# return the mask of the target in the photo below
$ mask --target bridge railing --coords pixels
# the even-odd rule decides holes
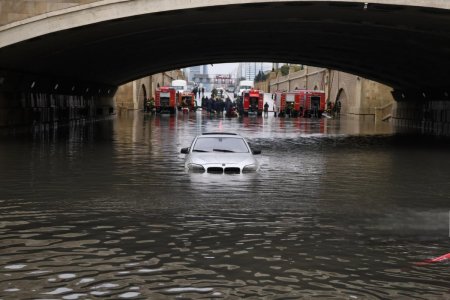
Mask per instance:
[[[377,122],[389,120],[392,116],[394,102],[391,102],[381,107],[375,107],[375,119]]]

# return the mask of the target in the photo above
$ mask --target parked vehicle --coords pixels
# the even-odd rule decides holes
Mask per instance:
[[[157,113],[163,113],[167,112],[173,114],[176,112],[177,105],[176,96],[176,91],[173,87],[169,87],[165,86],[163,87],[157,88],[155,92],[155,108]]]
[[[242,93],[245,91],[246,91],[250,90],[254,88],[254,82],[251,80],[243,80],[239,82],[239,85],[237,89],[237,93],[236,96],[238,97],[242,97]]]
[[[282,117],[281,112],[284,111],[285,104],[286,103],[282,101],[282,92],[276,91],[278,92],[273,93],[272,97],[274,102],[274,108],[275,114],[279,116],[280,117]]]
[[[275,103],[278,108],[280,117],[286,116],[295,117],[301,116],[304,117],[311,117],[313,116],[320,117],[325,110],[325,91],[309,90],[303,89],[301,90],[296,90],[289,92],[278,92],[274,94],[274,98]]]
[[[183,92],[188,90],[187,85],[187,81],[185,80],[173,80],[171,84],[171,87],[175,89],[178,92]]]
[[[286,115],[286,92],[276,92],[274,95],[274,102],[277,108],[278,117],[285,117]]]
[[[229,93],[233,93],[232,94],[235,92],[235,88],[234,85],[230,84],[226,87],[226,91]]]
[[[177,95],[178,100],[177,102],[177,106],[179,110],[183,110],[194,111],[197,109],[197,104],[194,93],[186,91],[184,92],[178,92]]]
[[[281,109],[280,112],[281,116],[299,117],[297,116],[301,115],[301,111],[302,113],[301,101],[304,94],[304,90],[296,90],[292,92],[286,92],[282,93],[281,97],[282,105],[281,104],[282,110]]]
[[[262,152],[259,150],[252,150],[246,140],[240,135],[233,133],[205,133],[195,137],[190,147],[181,149],[181,153],[186,154],[185,159],[185,168],[187,172],[201,173],[238,174],[255,172],[259,170],[259,163],[253,156]]]
[[[326,106],[325,97],[325,92],[317,90],[301,90],[302,94],[301,103],[302,117],[316,117],[320,118],[325,110],[325,104]]]
[[[255,114],[259,115],[258,116],[262,115],[264,103],[264,94],[262,91],[258,90],[250,89],[252,90],[245,91],[243,92],[242,97],[242,108],[241,108],[244,115]]]

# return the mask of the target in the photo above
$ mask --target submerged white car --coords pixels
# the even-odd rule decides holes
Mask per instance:
[[[218,173],[235,174],[255,172],[259,170],[259,166],[258,162],[253,156],[262,152],[259,150],[252,150],[246,140],[240,135],[233,133],[205,133],[196,137],[189,148],[185,148],[181,149],[181,153],[186,154],[185,161],[185,167],[187,171],[199,173]]]

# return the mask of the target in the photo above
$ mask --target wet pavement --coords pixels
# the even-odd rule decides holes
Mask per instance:
[[[399,135],[386,123],[381,124],[344,117],[340,119],[304,119],[256,118],[231,119],[207,116],[204,112],[173,116],[153,116],[138,112],[125,114],[109,121],[75,125],[57,130],[0,137],[0,299],[242,299],[304,299],[329,297],[337,299],[450,299],[450,270],[448,261],[420,266],[414,263],[450,252],[449,223],[450,197],[450,173],[449,146],[417,135]],[[257,157],[262,170],[255,174],[228,175],[184,173],[181,148],[188,146],[196,134],[209,131],[225,131],[238,132],[263,153]]]

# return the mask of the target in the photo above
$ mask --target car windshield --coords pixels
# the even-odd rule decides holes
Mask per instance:
[[[248,153],[249,150],[246,144],[242,138],[234,137],[199,137],[196,142],[193,148],[193,152],[217,152]]]

